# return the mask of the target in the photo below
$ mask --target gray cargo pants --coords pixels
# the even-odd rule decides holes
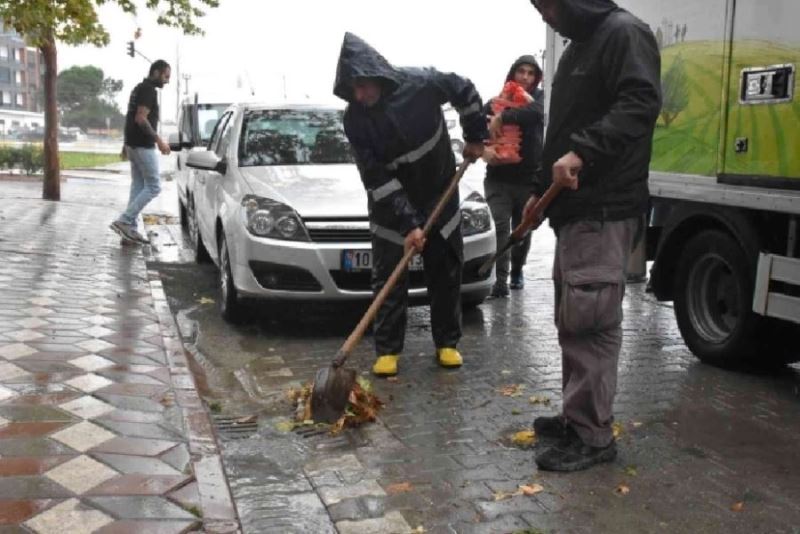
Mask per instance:
[[[622,338],[622,300],[624,295],[626,275],[625,271],[639,223],[639,217],[626,220],[610,222],[581,221],[565,225],[558,230],[553,272],[555,291],[555,320],[562,352],[563,415],[585,444],[603,448],[612,441],[613,403],[617,385],[617,367]]]
[[[507,242],[513,229],[521,222],[523,209],[533,192],[531,184],[518,184],[489,179],[485,179],[484,184],[485,196],[495,224],[496,232],[497,250],[501,249]],[[503,255],[496,262],[496,279],[502,283],[507,283],[509,272],[509,263],[513,272],[521,271],[525,264],[530,247],[531,239],[530,232],[522,243],[512,248],[510,252]]]

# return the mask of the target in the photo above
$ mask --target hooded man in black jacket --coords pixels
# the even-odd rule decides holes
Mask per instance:
[[[488,133],[480,97],[471,81],[457,75],[441,73],[434,69],[396,68],[366,42],[351,33],[346,32],[338,61],[334,94],[349,103],[343,117],[345,132],[351,145],[367,193],[373,253],[372,287],[375,293],[379,292],[406,251],[413,248],[422,254],[425,280],[431,303],[432,332],[439,364],[444,367],[460,367],[462,358],[456,347],[461,335],[461,312],[460,297],[463,251],[458,194],[454,195],[427,237],[421,231],[428,216],[447,187],[455,171],[455,161],[441,106],[448,102],[459,112],[465,140],[464,157],[473,160],[481,156]],[[376,316],[374,330],[377,359],[372,370],[378,376],[391,376],[397,373],[398,358],[404,343],[408,294],[407,273],[391,292]]]
[[[654,127],[660,108],[660,58],[656,40],[647,25],[609,0],[531,0],[545,21],[563,36],[572,40],[559,62],[553,82],[547,133],[542,158],[542,170],[535,185],[535,194],[525,207],[524,220],[531,221],[533,205],[552,181],[565,187],[546,213],[557,236],[553,273],[555,289],[555,317],[562,353],[563,412],[557,417],[538,417],[533,425],[540,438],[559,438],[559,442],[537,455],[536,462],[544,470],[575,471],[615,459],[616,449],[612,428],[618,359],[622,339],[621,326],[626,264],[648,205],[648,171]]]
[[[487,163],[484,191],[495,223],[498,249],[502,248],[510,237],[511,229],[521,223],[523,207],[533,192],[534,175],[540,165],[543,135],[543,92],[538,87],[542,79],[542,70],[533,55],[522,55],[512,65],[505,80],[519,83],[532,99],[529,104],[518,108],[507,108],[497,115],[493,114],[490,100],[483,109],[490,118],[490,134],[498,135],[503,125],[517,125],[521,131],[520,155],[522,162],[509,164],[497,164],[491,149],[484,151],[484,159]],[[523,270],[530,246],[531,237],[529,233],[523,242],[513,248],[510,253],[498,258],[496,265],[496,280],[491,295],[496,298],[506,297],[509,293],[508,279],[510,263],[511,289],[520,289],[524,287]]]

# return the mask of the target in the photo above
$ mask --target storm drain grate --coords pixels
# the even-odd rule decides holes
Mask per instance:
[[[298,426],[293,429],[294,433],[304,438],[308,438],[325,435],[332,437],[330,433],[330,425],[326,425],[310,425]]]
[[[222,439],[232,440],[249,438],[257,433],[258,429],[257,415],[214,415],[213,419],[217,432],[218,436]]]

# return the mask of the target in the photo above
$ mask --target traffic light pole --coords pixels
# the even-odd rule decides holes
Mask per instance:
[[[135,49],[135,45],[134,41],[127,41],[127,55],[133,58],[137,54],[143,58],[149,63],[153,63],[149,58],[137,50]]]

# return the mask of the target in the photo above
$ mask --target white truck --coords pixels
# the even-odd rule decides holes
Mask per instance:
[[[800,100],[797,96],[796,68],[800,62],[799,0],[621,0],[617,3],[650,25],[661,48],[663,104],[655,135],[649,182],[652,200],[647,236],[647,258],[653,262],[649,284],[658,300],[673,301],[678,326],[689,349],[702,361],[725,366],[744,362],[797,361],[800,357],[800,269],[797,220],[800,213]],[[548,28],[545,79],[552,80],[552,70],[568,42]]]

